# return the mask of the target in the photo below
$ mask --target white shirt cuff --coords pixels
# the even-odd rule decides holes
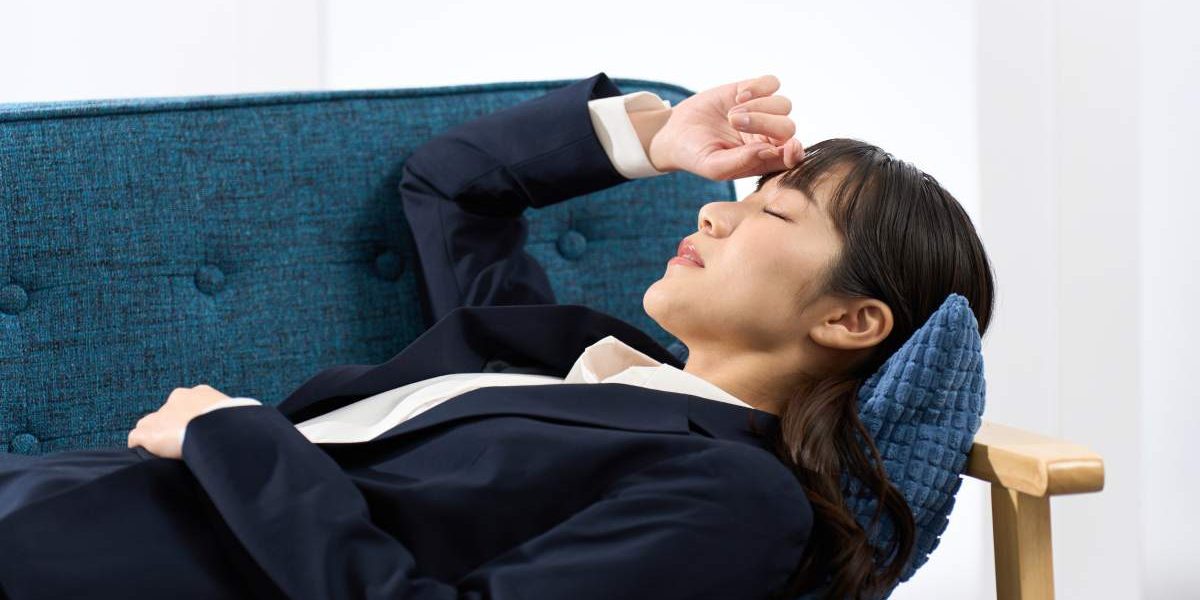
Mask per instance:
[[[245,397],[234,397],[225,399],[215,403],[196,415],[197,416],[222,408],[241,406],[261,405],[262,403],[256,399]],[[186,424],[180,435],[180,440],[181,446],[186,434]]]
[[[629,179],[642,178],[665,174],[666,172],[655,169],[646,154],[629,117],[629,113],[671,107],[669,102],[648,91],[640,91],[622,95],[595,99],[588,102],[589,110],[597,137],[615,168],[620,174]]]

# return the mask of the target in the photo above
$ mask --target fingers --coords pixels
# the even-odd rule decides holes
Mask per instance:
[[[783,115],[789,114],[792,108],[792,103],[786,96],[774,95],[755,98],[735,105],[730,111],[731,115],[736,111],[762,112]]]
[[[743,143],[742,147],[719,153],[721,160],[714,160],[712,165],[715,171],[723,173],[762,172],[793,168],[803,159],[805,152],[799,140],[795,139],[796,124],[787,116],[793,108],[790,99],[775,94],[780,88],[780,80],[769,74],[737,82],[734,88],[733,106],[727,116],[729,124],[742,134]]]
[[[790,169],[797,165],[804,156],[804,149],[799,140],[793,138],[776,147],[763,148],[757,151],[757,155],[760,160],[767,161],[771,161],[775,165],[782,165],[773,167],[773,170],[779,168]]]
[[[747,176],[766,160],[758,157],[757,153],[768,149],[771,145],[757,142],[747,145],[739,146],[710,154],[705,159],[705,172],[710,174],[704,176],[717,180],[726,180]]]
[[[785,167],[789,169],[798,164],[803,158],[805,154],[805,150],[799,140],[794,138],[787,141],[783,147],[783,156]]]
[[[730,112],[729,116],[743,112],[755,112],[779,115],[787,115],[792,109],[791,101],[783,96],[770,96],[762,98],[757,98],[733,107]],[[769,142],[773,145],[781,145],[788,137],[767,135],[751,130],[742,130],[745,134],[744,139],[748,142],[752,140]],[[735,123],[731,117],[729,122],[736,127]]]
[[[796,126],[788,116],[759,112],[739,112],[728,115],[730,123],[736,130],[746,133],[755,133],[779,140],[786,140],[792,138],[796,132]]]
[[[772,94],[779,89],[780,85],[779,79],[773,75],[768,74],[738,82],[736,87],[735,102],[740,103],[750,99]]]
[[[795,124],[786,116],[792,111],[792,102],[784,96],[773,95],[780,87],[780,80],[773,75],[764,75],[759,77],[742,81],[737,84],[736,105],[731,108],[728,118],[731,126],[744,133],[746,138],[765,139],[773,145],[781,146],[795,135]],[[784,151],[781,147],[779,156],[784,156]]]

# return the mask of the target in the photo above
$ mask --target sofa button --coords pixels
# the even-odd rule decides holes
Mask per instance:
[[[389,280],[397,280],[403,271],[404,262],[401,256],[393,251],[389,250],[380,254],[375,260],[375,267],[380,277]]]
[[[33,455],[38,454],[39,446],[39,441],[34,435],[27,433],[22,433],[13,437],[10,444],[10,452],[14,454]]]
[[[26,307],[28,303],[27,295],[24,289],[15,284],[10,284],[0,288],[0,311],[10,314],[16,314]]]
[[[587,245],[587,241],[583,234],[573,229],[571,229],[562,234],[557,241],[557,248],[560,254],[569,259],[576,259],[584,253]]]
[[[195,274],[195,284],[200,291],[206,294],[212,295],[221,290],[224,286],[224,273],[217,267],[210,264],[206,264],[198,268]]]

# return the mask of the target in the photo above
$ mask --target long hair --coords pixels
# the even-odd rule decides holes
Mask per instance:
[[[778,176],[778,186],[810,193],[816,180],[837,168],[846,170],[829,201],[830,213],[843,239],[843,247],[825,274],[825,293],[847,297],[870,297],[884,302],[893,314],[893,330],[867,357],[838,374],[795,390],[781,411],[779,436],[775,441],[775,452],[796,473],[814,510],[814,527],[801,561],[773,598],[790,598],[827,584],[828,598],[877,598],[891,589],[900,578],[914,548],[915,527],[911,508],[887,476],[880,454],[859,418],[857,393],[862,383],[918,329],[952,292],[966,297],[983,334],[987,329],[993,307],[993,275],[989,261],[972,222],[957,200],[929,175],[873,145],[853,139],[828,139],[807,148],[805,157],[793,168],[761,176],[756,188]],[[843,472],[859,480],[879,502],[870,524],[871,531],[885,512],[891,520],[896,534],[887,548],[875,548],[845,502],[840,480]]]

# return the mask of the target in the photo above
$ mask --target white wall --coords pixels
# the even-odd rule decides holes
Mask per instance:
[[[940,1],[831,3],[750,1],[738,3],[608,1],[585,18],[577,5],[553,1],[400,3],[378,0],[330,1],[327,7],[327,85],[334,88],[385,88],[519,80],[574,79],[605,71],[609,76],[661,80],[697,90],[772,72],[782,80],[781,94],[792,100],[798,138],[805,144],[836,136],[860,137],[930,170],[974,212],[978,194],[974,72],[974,3],[968,0]],[[780,32],[754,31],[766,21],[781,24]],[[753,188],[749,180],[739,182],[739,197]]]
[[[159,0],[124,0],[105,2],[82,0],[0,0],[0,103],[15,102],[130,97],[195,95],[321,88],[320,0],[215,0],[193,1]]]
[[[1137,148],[1137,31],[1130,35],[1128,24],[1136,12],[1130,3],[1115,3],[1102,11],[1074,0],[1031,0],[981,5],[980,56],[984,237],[996,262],[1001,303],[997,311],[997,336],[988,344],[989,393],[996,420],[1082,442],[1105,457],[1106,487],[1104,493],[1052,500],[1056,587],[1062,597],[1137,598],[1140,574],[1127,566],[1138,556],[1140,540],[1138,514],[1140,432],[1138,428],[1139,344],[1139,238],[1136,164],[1127,153]],[[1119,36],[1125,44],[1108,43]]]
[[[997,268],[999,296],[995,336],[985,344],[991,418],[1082,443],[1105,457],[1106,487],[1102,493],[1053,499],[1054,558],[1058,595],[1067,598],[1193,598],[1200,589],[1199,560],[1190,542],[1200,530],[1189,501],[1199,491],[1188,445],[1200,423],[1199,394],[1185,380],[1197,358],[1193,341],[1200,330],[1186,312],[1198,289],[1195,263],[1200,250],[1193,233],[1197,195],[1188,177],[1198,160],[1200,47],[1192,30],[1199,13],[1195,4],[1178,1],[1013,0],[1003,3],[979,2],[979,60],[981,212],[984,238]]]
[[[1200,429],[1200,394],[1189,377],[1197,371],[1199,326],[1191,311],[1200,295],[1200,277],[1196,276],[1200,253],[1195,224],[1200,223],[1200,197],[1195,176],[1200,157],[1200,48],[1195,25],[1200,22],[1200,4],[1159,0],[1143,1],[1139,15],[1142,43],[1139,104],[1140,138],[1136,152],[1120,151],[1123,162],[1137,162],[1141,176],[1138,198],[1142,214],[1141,330],[1142,488],[1139,499],[1144,532],[1141,562],[1146,598],[1179,598],[1200,595],[1200,558],[1193,542],[1200,537],[1200,523],[1193,500],[1200,494],[1200,468],[1196,467],[1194,441]]]

